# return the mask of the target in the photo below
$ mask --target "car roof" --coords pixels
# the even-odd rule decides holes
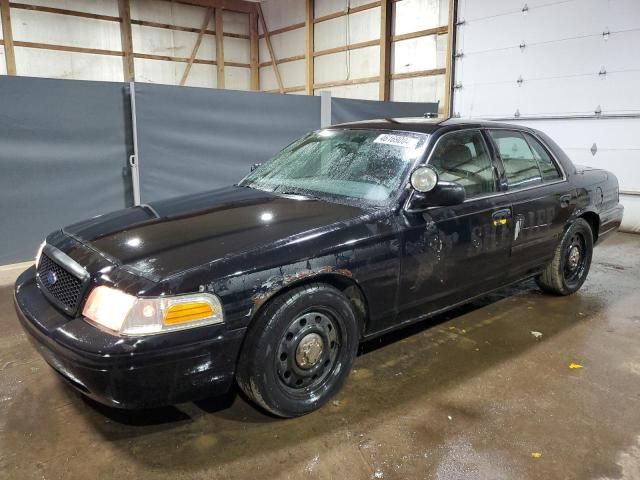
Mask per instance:
[[[465,128],[510,128],[527,131],[532,130],[525,126],[484,120],[477,120],[453,118],[444,119],[420,117],[402,117],[400,118],[391,118],[377,119],[345,123],[333,125],[329,128],[389,130],[407,131],[432,134],[440,130],[445,130]]]

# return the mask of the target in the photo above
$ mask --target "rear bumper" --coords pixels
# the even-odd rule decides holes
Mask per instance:
[[[609,236],[617,231],[621,224],[624,212],[624,205],[618,204],[614,207],[599,213],[600,221],[600,226],[596,245],[607,239]]]
[[[145,408],[173,404],[226,393],[233,382],[236,362],[245,330],[226,331],[221,324],[214,329],[205,327],[178,335],[171,333],[142,338],[119,338],[87,324],[82,318],[71,319],[54,308],[43,296],[35,283],[33,269],[29,269],[19,277],[16,286],[14,301],[18,317],[32,343],[48,363],[75,389],[101,403],[118,408]]]

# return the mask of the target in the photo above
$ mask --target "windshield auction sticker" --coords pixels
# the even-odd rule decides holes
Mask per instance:
[[[374,143],[377,143],[390,145],[413,149],[415,148],[417,144],[419,139],[415,137],[411,136],[402,135],[386,134],[380,134],[374,141]]]

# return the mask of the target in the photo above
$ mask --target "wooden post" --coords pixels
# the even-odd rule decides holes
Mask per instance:
[[[120,20],[120,28],[123,57],[123,77],[126,82],[135,80],[135,73],[131,26],[130,9],[130,5],[129,0],[119,0],[118,4]]]
[[[249,14],[250,45],[251,85],[251,90],[258,91],[260,90],[259,61],[259,46],[258,23],[258,17],[257,10]]]
[[[216,47],[216,56],[217,78],[217,88],[225,88],[225,79],[224,56],[224,43],[223,20],[223,8],[215,8],[215,25]]]
[[[205,32],[212,17],[213,9],[207,8],[205,13],[205,17],[194,46],[184,71],[180,84],[181,86],[185,84],[198,51],[202,41]]]
[[[384,101],[390,100],[390,78],[391,48],[392,12],[393,4],[392,0],[381,0],[380,4],[381,10],[380,39],[380,62],[379,85],[379,100]]]
[[[306,63],[306,80],[305,91],[307,95],[314,95],[314,55],[314,12],[315,4],[314,0],[306,0],[305,20],[306,38],[306,49],[305,53]]]
[[[263,30],[264,36],[270,55],[274,72],[277,82],[280,93],[285,93],[283,84],[277,64],[277,63],[271,43],[269,34],[261,7],[259,3],[257,3],[257,9],[259,17],[260,22]]]
[[[12,76],[16,75],[16,67],[14,46],[12,33],[9,0],[0,0],[0,12],[3,34],[3,39],[7,74]]]
[[[449,0],[448,37],[445,80],[444,93],[442,111],[443,116],[447,118],[451,116],[451,104],[452,100],[451,93],[453,89],[453,64],[455,52],[453,51],[456,25],[455,15],[456,16],[455,2],[458,0]]]

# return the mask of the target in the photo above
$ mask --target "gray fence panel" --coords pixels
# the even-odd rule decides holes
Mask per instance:
[[[131,203],[127,163],[131,148],[128,99],[125,93],[125,85],[116,83],[76,81],[0,76],[0,265],[25,261],[33,258],[38,245],[48,233],[70,223],[123,207]]]
[[[412,117],[421,117],[426,113],[437,113],[438,103],[385,102],[366,100],[362,100],[338,98],[332,98],[331,107],[331,123],[336,124],[364,120],[387,118]]]
[[[142,84],[136,83],[136,104],[141,192],[141,201],[146,202],[220,187],[235,183],[248,173],[252,164],[266,161],[285,146],[308,131],[317,129],[320,125],[320,99],[316,97],[248,92]]]

